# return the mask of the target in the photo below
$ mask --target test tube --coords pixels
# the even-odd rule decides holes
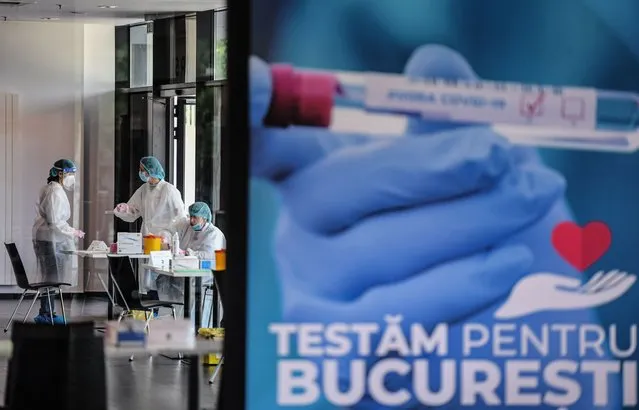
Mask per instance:
[[[380,132],[402,134],[408,118],[418,118],[428,121],[465,125],[487,125],[514,143],[533,146],[623,152],[634,152],[639,146],[639,96],[633,92],[600,90],[591,88],[565,87],[484,81],[453,81],[435,78],[412,78],[395,74],[338,72],[299,70],[289,65],[273,65],[269,67],[272,83],[272,94],[268,113],[264,121],[265,125],[274,126],[302,125],[328,127],[341,131]]]

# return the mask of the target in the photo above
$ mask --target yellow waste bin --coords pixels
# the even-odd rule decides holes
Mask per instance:
[[[215,253],[215,270],[218,271],[222,271],[226,270],[226,251],[224,250],[216,250]]]
[[[143,241],[144,253],[148,255],[149,254],[154,251],[162,251],[162,238],[158,236],[150,235],[146,235],[148,236],[144,236]]]
[[[211,340],[222,341],[224,340],[224,328],[200,328],[198,331],[198,335],[203,338]],[[207,354],[202,356],[202,363],[207,366],[212,365],[218,365],[223,355],[219,354],[213,353],[211,354]]]

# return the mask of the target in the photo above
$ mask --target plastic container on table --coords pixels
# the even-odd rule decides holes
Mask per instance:
[[[149,254],[154,251],[162,251],[162,238],[158,236],[152,235],[146,235],[143,239],[144,254]]]
[[[222,271],[226,270],[226,251],[224,250],[216,250],[215,253],[215,270],[218,271]]]

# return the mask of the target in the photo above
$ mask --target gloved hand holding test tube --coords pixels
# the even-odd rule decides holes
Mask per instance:
[[[439,78],[420,78],[380,73],[354,73],[301,70],[288,65],[276,64],[271,67],[275,91],[275,105],[265,123],[275,125],[305,125],[330,127],[333,115],[344,109],[358,109],[368,113],[413,118],[426,121],[447,122],[453,124],[488,124],[498,133],[514,143],[533,146],[606,151],[633,152],[639,148],[639,96],[631,92],[599,90],[587,88],[566,87],[497,82],[481,80],[455,80]],[[286,107],[297,105],[287,115],[282,115]],[[375,133],[376,129],[372,126],[370,132]]]
[[[251,61],[251,171],[254,178],[268,181],[276,188],[282,202],[274,249],[282,291],[284,321],[296,323],[373,322],[385,327],[384,316],[392,313],[403,317],[402,326],[406,332],[411,323],[420,323],[429,330],[437,323],[450,323],[450,358],[460,354],[461,327],[466,321],[494,325],[494,314],[517,281],[529,273],[547,271],[573,278],[581,277],[554,253],[549,239],[553,228],[560,222],[572,219],[563,199],[564,179],[541,162],[532,148],[511,146],[478,116],[447,118],[408,114],[402,129],[390,136],[388,129],[352,132],[330,128],[334,105],[361,107],[357,97],[337,97],[338,79],[319,73],[298,77],[289,69],[273,70],[264,62],[254,57]],[[416,50],[406,67],[406,78],[419,77],[452,80],[474,80],[476,75],[462,56],[446,47],[428,46]],[[598,323],[593,309],[560,312],[544,312],[520,320],[536,332],[547,323]],[[570,341],[565,356],[552,345],[545,354],[529,353],[543,365],[561,356],[568,361],[579,357],[578,347]],[[386,382],[393,390],[413,388],[411,374],[390,374]],[[504,370],[506,357],[492,357],[490,344],[475,350],[471,357],[490,358]],[[609,401],[603,408],[617,408],[619,383],[616,379],[608,383]],[[368,396],[352,408],[363,409],[391,409]],[[580,374],[572,375],[585,391],[593,391],[593,378]],[[342,391],[350,385],[346,359],[339,371]],[[589,410],[592,403],[586,395],[569,408]],[[433,378],[439,380],[438,357],[430,356]],[[477,404],[471,408],[508,408],[507,404]],[[422,408],[414,397],[400,408]],[[573,134],[581,138],[589,131],[585,126]],[[541,125],[513,125],[527,129],[546,128]],[[344,88],[340,92],[355,95],[357,90]],[[539,390],[552,388],[540,379]],[[548,402],[536,408],[558,408]],[[460,374],[454,375],[456,383],[461,383]],[[368,357],[369,362],[380,358]]]

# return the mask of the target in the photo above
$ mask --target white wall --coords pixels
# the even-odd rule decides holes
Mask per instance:
[[[113,90],[113,26],[89,26],[73,23],[27,22],[5,22],[0,25],[0,91],[18,94],[21,135],[14,143],[14,183],[20,187],[19,193],[13,197],[14,221],[12,237],[0,239],[16,241],[28,271],[35,272],[35,260],[31,243],[31,229],[35,214],[35,202],[39,189],[45,184],[49,168],[58,158],[72,158],[81,168],[92,165],[83,161],[84,141],[103,138],[110,132],[112,144],[112,129],[102,128],[109,114],[112,125],[113,112],[112,103],[96,97]],[[81,187],[72,194],[73,224],[82,228],[82,211],[85,200],[83,174],[79,173],[77,179]],[[101,161],[107,162],[112,151],[107,151]],[[100,49],[111,44],[108,52],[102,53]],[[99,68],[106,70],[106,75]]]
[[[13,229],[13,197],[17,189],[14,183],[13,144],[18,134],[18,100],[17,95],[13,94],[0,93],[0,166],[4,164],[0,178],[0,190],[4,195],[0,197],[0,237],[11,237]],[[4,275],[2,275],[2,269],[0,269],[0,279],[1,283],[12,283],[12,278],[8,273],[12,272],[9,256],[3,252],[0,255],[0,267],[4,267]]]
[[[85,181],[83,185],[84,209],[83,228],[87,234],[86,247],[93,240],[100,240],[110,243],[114,235],[113,216],[104,215],[106,210],[112,210],[114,206],[114,164],[115,152],[114,116],[115,48],[115,26],[88,24],[84,26],[83,112],[84,116],[84,169]],[[85,272],[84,279],[86,279],[85,290],[96,291],[103,290],[96,276]],[[94,261],[88,269],[106,274],[108,267],[107,261]]]

